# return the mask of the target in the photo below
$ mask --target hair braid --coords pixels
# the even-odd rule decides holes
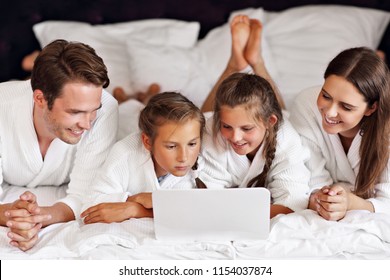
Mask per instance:
[[[195,178],[196,187],[200,189],[206,189],[207,187],[203,181],[197,176]],[[198,158],[195,163],[192,167],[192,171],[193,170],[196,172],[198,168]]]
[[[276,137],[276,128],[272,127],[268,132],[263,153],[265,160],[265,164],[262,172],[257,176],[251,179],[248,184],[247,187],[264,187],[266,186],[266,182],[267,176],[272,164],[274,157],[275,159],[276,145],[277,144]]]

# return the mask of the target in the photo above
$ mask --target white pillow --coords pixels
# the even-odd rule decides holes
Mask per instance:
[[[207,78],[206,73],[202,66],[204,58],[200,52],[195,48],[183,48],[171,46],[159,46],[132,40],[127,40],[127,48],[129,60],[128,61],[130,72],[132,79],[132,87],[135,91],[144,92],[152,82],[161,85],[161,91],[171,91],[180,92],[188,98],[198,106],[202,105],[213,85]]]
[[[108,69],[108,74],[111,81],[107,91],[112,92],[113,88],[119,86],[123,87],[126,92],[133,92],[131,85],[131,78],[127,63],[126,40],[133,40],[144,41],[152,44],[161,45],[172,45],[187,48],[191,47],[196,43],[200,27],[199,23],[167,19],[152,19],[145,20],[103,25],[91,25],[87,23],[80,22],[58,21],[47,21],[36,24],[33,28],[35,34],[42,48],[43,47],[54,40],[59,38],[74,41],[79,41],[87,44],[94,48],[98,54],[102,57]]]
[[[227,23],[213,29],[202,39],[198,41],[197,47],[202,54],[204,55],[206,64],[203,66],[206,70],[210,79],[214,84],[222,73],[226,66],[231,53],[231,35],[229,22],[230,22],[236,14],[243,14],[247,15],[251,18],[255,18],[261,21],[263,25],[265,27],[264,18],[264,10],[261,8],[253,9],[255,8],[249,8],[242,10],[232,12]],[[266,29],[264,27],[262,36],[262,55],[266,66],[271,76],[275,79],[277,79],[278,73],[273,61],[273,58],[265,35]]]
[[[390,13],[378,10],[348,6],[328,5],[312,5],[293,8],[277,13],[266,12],[267,16],[266,31],[265,36],[269,44],[279,75],[277,81],[288,108],[298,92],[305,88],[323,83],[323,74],[329,62],[341,51],[348,48],[366,46],[376,50],[390,18]]]

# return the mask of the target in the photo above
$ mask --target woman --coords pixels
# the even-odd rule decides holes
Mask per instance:
[[[389,138],[390,134],[390,84],[389,69],[383,60],[373,51],[367,48],[362,47],[349,49],[342,52],[333,59],[328,66],[324,74],[325,81],[322,88],[312,88],[300,93],[291,111],[291,121],[301,136],[304,145],[308,146],[311,152],[310,160],[307,165],[311,172],[310,187],[314,190],[310,197],[309,208],[315,210],[324,218],[330,220],[341,220],[349,210],[367,210],[371,212],[390,212]]]

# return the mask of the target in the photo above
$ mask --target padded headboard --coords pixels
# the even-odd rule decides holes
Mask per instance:
[[[209,30],[226,22],[231,11],[249,7],[262,7],[266,10],[277,11],[296,6],[311,4],[342,4],[373,8],[390,11],[390,1],[386,0],[307,0],[280,0],[276,1],[264,0],[204,0],[188,1],[166,0],[67,0],[62,1],[40,0],[0,0],[0,82],[12,79],[24,79],[28,74],[23,71],[20,66],[22,58],[33,51],[40,48],[31,27],[36,23],[48,20],[68,20],[88,22],[94,24],[99,24],[119,22],[151,18],[167,18],[201,22],[201,36],[202,38]],[[390,31],[388,27],[380,46],[390,57]]]

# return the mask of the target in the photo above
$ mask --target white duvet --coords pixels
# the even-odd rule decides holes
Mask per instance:
[[[52,225],[41,230],[39,242],[33,248],[26,252],[21,251],[8,244],[9,240],[6,234],[8,229],[0,226],[0,259],[140,259],[144,260],[153,259],[317,259],[381,259],[390,258],[390,215],[360,211],[350,211],[344,219],[338,222],[326,221],[309,209],[304,211],[287,215],[280,215],[272,219],[269,238],[265,240],[256,241],[212,242],[163,242],[155,239],[154,232],[153,220],[148,218],[129,220],[121,223],[85,225],[77,221]],[[4,200],[12,199],[25,189],[9,187],[5,191],[3,195]],[[64,190],[46,187],[45,191],[47,200],[64,192]],[[34,192],[43,191],[38,189]]]

